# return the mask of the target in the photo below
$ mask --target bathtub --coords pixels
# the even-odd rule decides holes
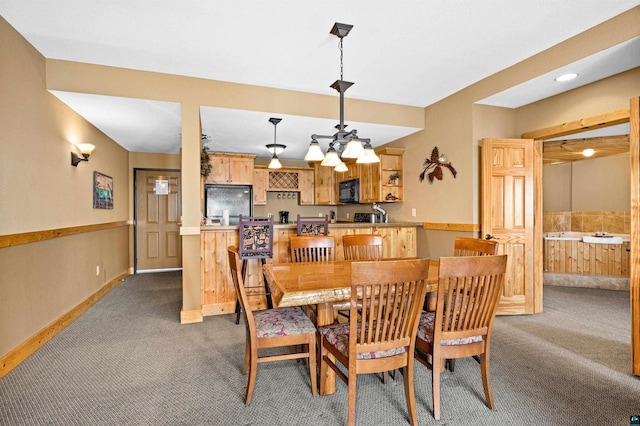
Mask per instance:
[[[544,284],[580,287],[603,288],[615,290],[629,290],[629,253],[629,234],[610,234],[597,236],[593,233],[567,232],[544,233]]]

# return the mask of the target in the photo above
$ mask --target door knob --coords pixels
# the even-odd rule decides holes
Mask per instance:
[[[484,237],[484,239],[488,240],[495,239],[500,239],[495,237],[490,234],[486,234]]]

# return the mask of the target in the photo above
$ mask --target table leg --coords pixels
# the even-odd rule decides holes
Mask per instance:
[[[317,305],[317,326],[319,327],[332,324],[334,321],[334,312],[332,303],[322,303]],[[335,372],[331,368],[327,368],[327,373],[325,377],[320,377],[319,380],[324,380],[325,384],[325,395],[333,394],[336,390],[336,381]],[[321,361],[321,357],[318,357],[318,368]],[[333,355],[330,355],[330,360],[335,361]]]

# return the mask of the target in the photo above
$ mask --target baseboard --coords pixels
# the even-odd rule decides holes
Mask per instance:
[[[1,358],[0,359],[0,378],[2,378],[18,365],[64,329],[84,313],[88,309],[98,301],[105,295],[128,277],[129,273],[123,273],[106,284],[96,292],[74,308],[63,315]]]
[[[181,310],[180,315],[180,320],[181,324],[187,324],[194,323],[203,322],[203,314],[201,309],[197,310]]]

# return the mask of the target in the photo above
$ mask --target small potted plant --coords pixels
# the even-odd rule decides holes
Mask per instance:
[[[393,172],[389,177],[389,184],[394,185],[398,184],[399,179],[400,177],[400,173],[398,172]]]

